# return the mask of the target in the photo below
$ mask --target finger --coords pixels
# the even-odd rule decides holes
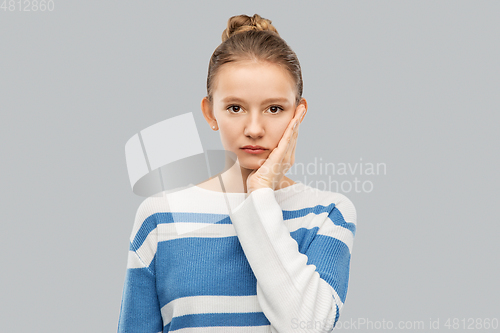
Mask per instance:
[[[287,148],[286,156],[284,160],[285,161],[291,165],[293,164],[293,158],[297,141],[299,128],[300,127],[300,123],[299,122],[297,126],[295,129],[293,134],[292,139],[289,144]]]
[[[298,135],[300,124],[297,127],[296,133],[295,134],[295,138],[293,142],[293,146],[291,150],[291,155],[289,160],[290,162],[290,166],[294,164],[295,156],[296,147],[298,139]]]
[[[306,109],[303,105],[302,105],[297,108],[297,112],[295,112],[294,118],[295,118],[300,122],[302,122],[302,119],[305,113]]]
[[[298,116],[297,125],[294,131],[294,140],[293,147],[291,147],[291,151],[290,152],[291,156],[294,156],[297,138],[298,138],[298,134],[300,126],[301,123],[305,114],[305,107],[302,107],[300,112],[297,113],[299,114]],[[293,160],[291,163],[293,164]]]
[[[280,157],[276,160],[279,162],[283,159],[287,151],[287,149],[293,137],[294,129],[294,125],[298,124],[297,120],[294,117],[290,122],[282,137],[279,142],[277,147],[273,151],[274,155],[279,155],[276,157]]]
[[[299,114],[297,114],[289,123],[287,128],[284,133],[278,145],[271,153],[268,157],[269,162],[272,166],[276,163],[282,163],[285,158],[289,148],[292,142],[294,134],[299,129],[295,126],[299,126],[300,122],[299,121]]]
[[[300,119],[303,115],[303,109],[302,112],[298,112],[291,120],[288,125],[288,126],[278,144],[278,145],[271,153],[267,158],[264,164],[274,169],[272,172],[278,172],[274,168],[276,167],[281,170],[285,169],[289,169],[293,163],[292,158],[294,161],[294,155],[297,137],[298,135],[298,128],[300,125]]]
[[[292,121],[291,123],[293,123],[291,130],[288,134],[287,141],[288,142],[287,147],[285,154],[285,155],[289,153],[289,148],[294,144],[293,141],[296,140],[297,137],[300,124],[300,119],[299,117],[295,117]]]

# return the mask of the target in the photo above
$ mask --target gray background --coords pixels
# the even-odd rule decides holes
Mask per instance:
[[[229,16],[256,13],[270,19],[300,58],[309,112],[301,126],[295,162],[307,163],[322,158],[323,163],[385,163],[387,172],[376,175],[332,175],[333,179],[370,181],[374,189],[369,192],[342,192],[354,202],[358,215],[358,231],[355,238],[348,295],[340,323],[361,318],[375,322],[423,321],[428,329],[430,319],[439,320],[442,331],[447,318],[466,319],[499,318],[499,217],[494,213],[499,201],[498,160],[500,3],[496,1],[257,1],[249,5],[232,1],[72,1],[56,1],[53,12],[0,11],[1,206],[2,214],[1,332],[116,332],[128,251],[128,240],[136,211],[143,198],[131,193],[123,150],[127,140],[142,129],[173,116],[193,111],[205,149],[222,149],[218,133],[211,130],[200,112],[200,101],[206,93],[206,77],[209,58],[218,45]],[[303,182],[302,175],[290,178]]]

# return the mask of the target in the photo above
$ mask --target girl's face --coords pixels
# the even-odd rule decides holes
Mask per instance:
[[[245,61],[239,61],[222,65],[216,75],[213,95],[213,103],[211,115],[207,117],[208,103],[204,100],[201,105],[205,115],[211,126],[216,123],[219,129],[222,143],[225,149],[236,154],[240,166],[247,169],[258,169],[280,141],[297,108],[295,104],[296,92],[295,84],[288,72],[275,64],[265,62]],[[248,145],[265,147],[262,153],[253,154],[241,148]],[[306,100],[302,99],[299,105],[303,103],[307,109]]]

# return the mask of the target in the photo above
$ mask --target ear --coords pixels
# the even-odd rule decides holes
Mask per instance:
[[[297,112],[301,113],[305,111],[305,112],[301,119],[300,120],[301,123],[307,112],[307,102],[305,98],[302,98],[296,108],[295,112],[297,113]]]
[[[202,99],[201,104],[201,109],[203,113],[204,117],[210,126],[211,128],[214,123],[216,123],[216,119],[213,113],[213,107],[211,102],[209,101],[207,96],[206,96]]]

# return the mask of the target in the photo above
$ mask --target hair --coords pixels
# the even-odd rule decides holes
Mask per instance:
[[[302,98],[303,87],[303,83],[300,64],[296,54],[280,36],[278,32],[269,19],[262,18],[259,14],[255,14],[251,17],[246,15],[241,15],[233,16],[228,20],[227,27],[222,34],[222,42],[215,50],[212,55],[209,63],[207,81],[207,98],[213,104],[213,94],[216,75],[220,71],[220,67],[227,63],[245,60],[264,61],[278,65],[287,71],[291,76],[296,86],[296,98],[295,102],[297,106]]]

